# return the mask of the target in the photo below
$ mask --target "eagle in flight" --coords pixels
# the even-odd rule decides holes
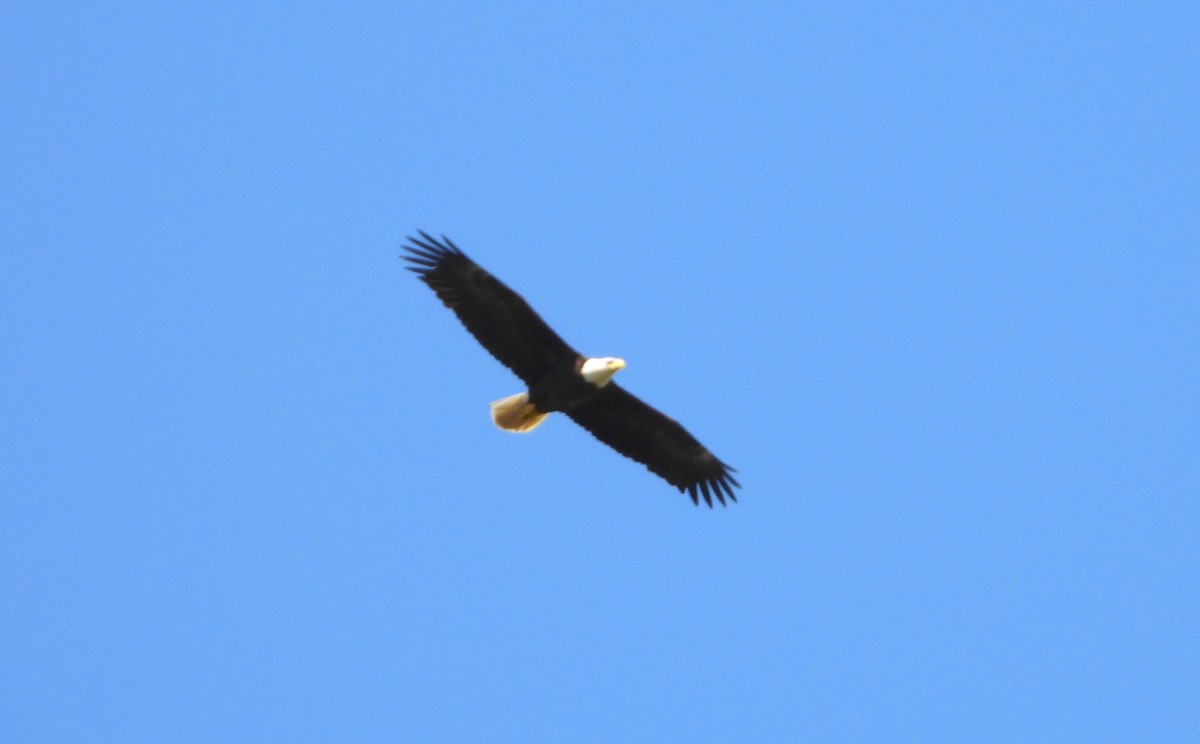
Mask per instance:
[[[529,390],[491,403],[492,419],[499,428],[512,432],[531,432],[551,413],[560,411],[609,447],[644,466],[682,492],[686,492],[697,506],[701,496],[711,509],[714,496],[724,506],[727,498],[736,502],[734,468],[726,465],[675,421],[612,382],[615,373],[625,367],[625,360],[613,357],[585,357],[572,348],[516,293],[465,255],[451,240],[443,236],[440,241],[420,230],[420,238],[409,238],[411,245],[404,246],[409,267],[428,285],[484,348],[519,377]]]

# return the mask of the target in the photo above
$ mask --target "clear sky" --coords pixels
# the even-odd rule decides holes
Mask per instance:
[[[7,9],[0,35],[0,240],[0,740],[7,742],[520,741],[1200,742],[1200,12],[1195,3],[424,3],[29,3]],[[444,233],[529,300],[568,341],[586,353],[627,358],[618,382],[679,420],[740,473],[740,503],[707,510],[557,416],[527,437],[495,430],[486,403],[522,389],[397,260],[405,234]]]

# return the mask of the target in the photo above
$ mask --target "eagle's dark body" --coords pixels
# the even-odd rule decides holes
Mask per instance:
[[[586,357],[577,354],[574,363],[569,367],[558,366],[544,374],[534,382],[529,382],[529,401],[541,412],[570,412],[590,402],[604,392],[605,389],[587,382],[579,374]]]

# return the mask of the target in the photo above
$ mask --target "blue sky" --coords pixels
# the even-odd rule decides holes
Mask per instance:
[[[1200,384],[1200,95],[1195,4],[999,3],[812,4],[214,3],[187,8],[156,3],[33,4],[7,11],[3,34],[0,314],[0,738],[6,742],[315,741],[1195,741],[1200,735]],[[405,234],[443,232],[524,296],[578,349],[629,360],[619,382],[678,419],[740,473],[740,504],[703,509],[561,418],[525,438],[496,431],[486,404],[521,388],[397,260]]]

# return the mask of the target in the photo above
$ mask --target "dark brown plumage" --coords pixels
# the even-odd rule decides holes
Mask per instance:
[[[737,499],[733,487],[741,487],[731,474],[736,471],[718,459],[676,422],[608,379],[624,362],[608,358],[590,361],[563,341],[518,294],[467,257],[453,242],[443,236],[440,241],[421,231],[420,238],[412,238],[405,260],[413,264],[407,268],[417,273],[484,348],[525,382],[529,392],[493,404],[493,416],[500,427],[516,431],[529,431],[547,414],[559,410],[617,452],[640,463],[698,503],[701,496],[711,508],[714,496],[721,504]],[[585,379],[584,362],[595,365],[606,362],[620,362],[602,373],[598,384]],[[524,421],[524,429],[510,424],[510,419]]]

